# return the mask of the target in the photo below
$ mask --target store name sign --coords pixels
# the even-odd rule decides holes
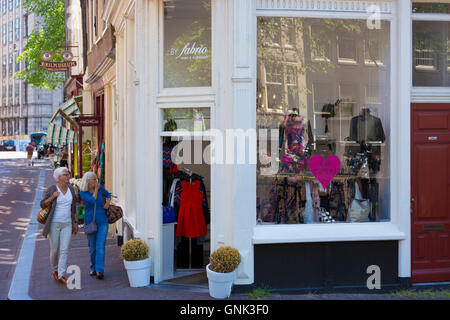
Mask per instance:
[[[53,72],[61,72],[66,71],[71,68],[76,66],[77,65],[75,61],[65,62],[49,62],[41,61],[38,66],[46,68],[48,71]]]
[[[47,69],[47,71],[52,72],[63,72],[67,71],[71,68],[77,66],[77,62],[71,60],[73,60],[73,53],[67,50],[60,54],[61,58],[65,61],[63,62],[52,62],[53,59],[55,55],[55,53],[48,51],[46,51],[41,54],[41,59],[44,61],[39,62],[39,66]]]
[[[100,123],[100,119],[94,118],[81,118],[78,120],[78,124],[82,126],[98,126]]]
[[[185,44],[185,45],[178,56],[177,55],[176,59],[184,60],[205,59],[209,58],[207,54],[209,50],[206,46],[200,45],[201,46],[196,46],[196,42],[191,43],[189,42]],[[173,48],[170,50],[170,54],[173,56],[178,54],[178,50]]]

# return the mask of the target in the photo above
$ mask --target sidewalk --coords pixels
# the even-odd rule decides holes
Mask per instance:
[[[42,237],[43,226],[39,226],[39,233],[37,237],[30,282],[29,294],[32,299],[41,300],[68,300],[72,299],[89,300],[108,300],[112,299],[129,300],[139,300],[143,299],[156,300],[162,299],[167,300],[199,300],[210,299],[208,292],[195,292],[191,290],[182,290],[170,285],[157,285],[141,288],[131,288],[128,281],[127,274],[120,256],[120,249],[117,245],[117,241],[109,234],[106,248],[105,277],[102,281],[89,276],[89,252],[87,239],[82,230],[76,235],[72,237],[68,260],[68,266],[73,265],[79,266],[81,270],[81,290],[70,290],[65,286],[55,281],[52,276],[49,259],[49,240]],[[52,170],[47,170],[44,185],[48,186],[53,183]]]
[[[194,286],[164,283],[141,288],[131,288],[128,281],[127,274],[120,256],[120,249],[117,245],[117,241],[109,234],[106,249],[105,274],[103,281],[89,276],[89,252],[87,239],[82,230],[76,235],[72,237],[68,260],[68,266],[73,265],[79,266],[81,270],[81,290],[71,290],[54,280],[51,272],[49,258],[49,240],[43,238],[42,233],[43,226],[39,225],[39,230],[36,238],[33,262],[30,277],[28,295],[32,300],[213,300],[209,295],[207,286]],[[236,293],[231,295],[230,300],[245,300],[261,298],[269,300],[388,300],[397,299],[401,300],[432,299],[450,299],[450,296],[439,295],[434,297],[426,296],[415,297],[415,293],[406,291],[396,296],[391,294],[314,294],[314,293],[298,295],[274,294],[263,291],[258,297],[258,290],[254,290],[253,295]],[[52,175],[53,170],[43,168],[45,175],[44,186],[54,183]],[[36,213],[32,212],[30,219],[34,219]],[[40,201],[42,199],[36,199],[35,204]]]

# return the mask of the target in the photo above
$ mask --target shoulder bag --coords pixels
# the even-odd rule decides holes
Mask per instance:
[[[52,201],[49,206],[43,209],[41,208],[38,212],[36,216],[37,221],[41,224],[45,225],[52,207],[53,203],[53,201]],[[55,199],[54,201],[56,201]]]
[[[95,222],[96,207],[96,203],[95,201],[94,210],[94,216],[92,222],[84,227],[84,231],[87,236],[92,235],[96,233],[97,233],[97,226]]]
[[[109,224],[113,224],[117,221],[123,217],[123,211],[121,207],[119,206],[114,205],[110,205],[107,211],[106,212]]]
[[[169,195],[168,205],[166,206],[163,205],[162,210],[163,208],[163,224],[175,223],[177,222],[175,214],[174,205],[174,194],[178,180],[179,179],[175,179],[172,184],[171,189]]]

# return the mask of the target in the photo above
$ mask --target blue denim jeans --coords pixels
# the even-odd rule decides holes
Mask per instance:
[[[88,236],[89,249],[90,255],[90,259],[91,263],[90,270],[102,273],[104,273],[105,257],[105,253],[106,241],[108,229],[108,223],[101,224],[97,224],[97,233]]]

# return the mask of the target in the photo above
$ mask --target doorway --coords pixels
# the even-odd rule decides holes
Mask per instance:
[[[210,206],[211,200],[211,171],[209,150],[210,142],[201,140],[191,140],[184,137],[175,138],[163,138],[162,144],[163,156],[163,180],[162,184],[163,196],[163,208],[174,211],[175,221],[165,223],[163,218],[163,255],[163,266],[162,279],[169,282],[192,285],[207,285],[206,270],[205,268],[209,261],[211,232],[210,224],[211,218]]]
[[[450,104],[412,104],[411,117],[411,184],[411,237],[412,281],[416,283],[450,281],[450,275]]]

